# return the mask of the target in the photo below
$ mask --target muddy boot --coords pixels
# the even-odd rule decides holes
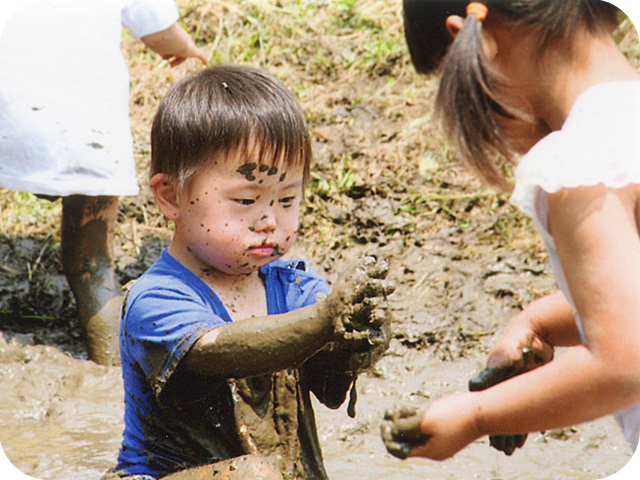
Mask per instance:
[[[76,301],[82,331],[89,358],[97,363],[104,365],[119,365],[118,331],[120,310],[122,299],[116,278],[113,257],[113,235],[118,206],[118,197],[73,195],[63,198],[62,239],[61,246],[63,267]]]

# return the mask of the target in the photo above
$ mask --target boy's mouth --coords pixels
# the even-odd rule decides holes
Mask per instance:
[[[268,257],[273,256],[279,251],[279,247],[276,243],[266,242],[258,245],[250,246],[249,249],[252,254],[262,257]]]

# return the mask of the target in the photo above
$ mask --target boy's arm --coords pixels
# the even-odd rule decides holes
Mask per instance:
[[[317,304],[283,314],[245,319],[212,329],[201,337],[186,355],[183,360],[185,367],[201,374],[229,378],[242,378],[280,370],[291,367],[296,368],[325,345],[333,339],[334,329],[331,321],[323,312],[321,306]]]
[[[170,65],[173,67],[183,63],[187,58],[194,57],[200,60],[204,65],[208,65],[208,55],[196,46],[193,40],[177,23],[173,23],[171,26],[163,30],[141,37],[140,40],[149,48],[157,53],[165,60],[170,60]]]
[[[320,303],[282,314],[246,319],[228,324],[205,333],[194,345],[183,359],[185,367],[203,374],[231,378],[241,378],[289,368],[296,368],[330,342],[359,344],[368,337],[369,329],[379,328],[387,316],[378,306],[381,300],[393,291],[394,287],[386,281],[387,267],[380,262],[362,262],[353,268],[338,283],[331,294]]]

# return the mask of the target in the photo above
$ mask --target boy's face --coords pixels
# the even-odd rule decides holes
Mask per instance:
[[[200,274],[209,274],[215,271],[235,275],[251,273],[286,253],[293,244],[298,226],[300,202],[303,191],[303,166],[289,167],[269,167],[255,158],[231,152],[227,157],[213,158],[203,170],[195,175],[190,185],[177,195],[178,212],[174,242],[182,251],[178,252],[181,261],[186,262],[188,267],[200,270]]]

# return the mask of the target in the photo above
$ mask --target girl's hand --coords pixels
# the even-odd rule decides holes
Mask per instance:
[[[484,376],[491,377],[490,373],[492,368],[503,371],[509,367],[514,372],[512,376],[534,369],[553,360],[555,346],[573,346],[581,343],[572,307],[561,292],[557,291],[548,295],[541,297],[531,303],[511,321],[490,352]],[[496,373],[494,378],[499,378],[500,374]],[[500,383],[496,381],[491,384]],[[485,388],[491,385],[486,384]]]
[[[399,405],[394,408],[385,411],[384,419],[381,425],[381,436],[389,453],[401,459],[408,458],[413,448],[424,444],[429,440],[429,436],[422,433],[420,428],[422,420],[423,412],[418,412],[415,408]]]
[[[333,340],[339,343],[349,343],[355,346],[368,344],[373,347],[388,343],[388,336],[384,329],[390,325],[390,317],[387,305],[387,298],[395,289],[393,283],[385,280],[388,273],[388,262],[368,256],[347,270],[328,297],[318,305],[320,314],[333,324]]]
[[[209,61],[207,53],[196,46],[192,38],[176,23],[167,28],[167,29],[151,34],[145,36],[140,39],[145,45],[157,53],[173,67],[181,64],[189,58],[197,58],[203,65],[207,66]]]
[[[473,393],[461,393],[442,398],[434,402],[421,414],[403,407],[398,408],[386,414],[381,429],[382,436],[388,451],[399,458],[414,457],[425,457],[434,460],[444,460],[451,457],[456,453],[481,436],[481,432],[477,429],[474,416],[475,404]]]
[[[552,360],[554,355],[554,347],[534,331],[526,325],[517,324],[517,316],[513,324],[502,334],[490,352],[487,361],[487,368],[494,368],[509,367],[520,374],[538,367]]]

